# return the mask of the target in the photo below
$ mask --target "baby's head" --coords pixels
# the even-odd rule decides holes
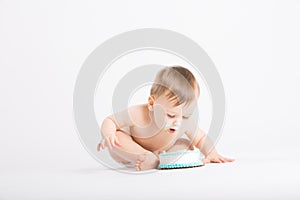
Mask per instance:
[[[182,120],[188,119],[192,114],[195,108],[200,93],[200,89],[196,79],[192,73],[187,69],[183,67],[179,66],[174,66],[170,67],[167,67],[159,71],[156,76],[155,80],[152,86],[148,100],[148,107],[151,112],[153,110],[156,117],[156,121],[164,121],[167,126],[172,127],[176,127],[180,126]]]

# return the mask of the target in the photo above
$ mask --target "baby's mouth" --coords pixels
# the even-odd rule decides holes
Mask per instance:
[[[165,129],[167,131],[170,133],[174,133],[179,129],[179,125],[177,125],[170,127],[170,124],[166,124]]]
[[[170,127],[169,132],[172,133],[176,132],[176,129],[172,128],[171,129]]]
[[[167,132],[174,133],[179,129],[179,126],[177,125],[170,127],[167,129],[169,131]]]

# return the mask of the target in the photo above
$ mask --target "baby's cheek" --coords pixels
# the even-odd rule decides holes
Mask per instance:
[[[173,124],[172,120],[171,120],[167,117],[166,116],[165,121],[164,125],[165,123],[165,128],[167,128],[171,127],[171,124]]]
[[[154,106],[154,112],[155,122],[157,126],[161,128],[164,127],[165,123],[165,116],[166,116],[164,111],[162,107],[158,105],[159,106]]]
[[[164,122],[166,124],[172,124],[172,120],[167,117],[165,117]]]

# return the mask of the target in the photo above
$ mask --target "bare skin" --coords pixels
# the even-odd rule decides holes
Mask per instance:
[[[103,137],[102,141],[98,145],[98,150],[108,147],[110,154],[116,161],[124,164],[135,163],[135,169],[138,171],[142,170],[155,169],[159,163],[158,154],[163,151],[174,151],[184,149],[192,149],[195,145],[205,156],[204,163],[215,162],[231,162],[235,160],[226,158],[218,154],[216,150],[203,131],[195,126],[190,116],[194,111],[197,99],[188,106],[180,106],[174,107],[170,101],[163,95],[155,99],[152,95],[148,99],[148,104],[145,104],[133,106],[122,112],[107,117],[102,123],[101,130]],[[183,142],[181,137],[185,134],[190,139]],[[130,131],[128,132],[121,130],[125,127],[128,127]]]

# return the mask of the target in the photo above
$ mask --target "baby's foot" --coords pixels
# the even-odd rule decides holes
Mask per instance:
[[[139,155],[137,161],[136,160],[136,165],[135,167],[137,171],[152,169],[158,168],[157,167],[159,161],[157,157],[152,153],[146,153],[144,154]]]

